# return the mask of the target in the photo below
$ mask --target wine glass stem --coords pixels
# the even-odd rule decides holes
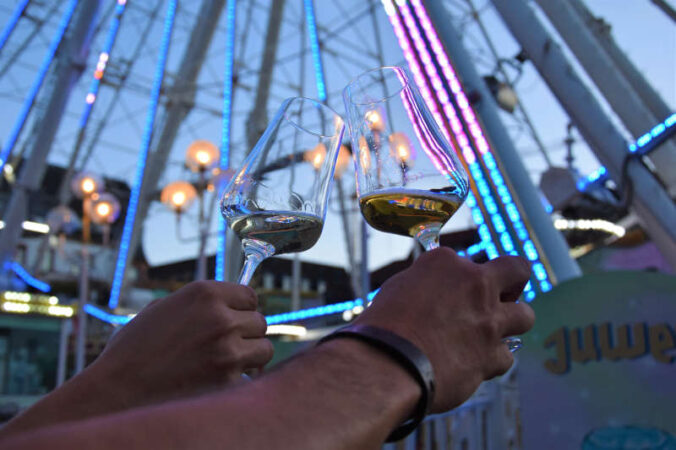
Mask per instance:
[[[439,233],[441,226],[439,225],[430,225],[423,227],[415,234],[415,239],[423,246],[426,251],[430,251],[439,247]]]
[[[260,263],[264,258],[263,256],[256,252],[252,252],[245,255],[245,259],[243,267],[239,277],[238,282],[241,285],[248,285],[256,269]]]
[[[275,252],[275,248],[271,245],[255,239],[242,239],[242,247],[245,257],[245,262],[239,277],[238,283],[242,285],[248,285],[258,265],[266,258],[273,255]]]

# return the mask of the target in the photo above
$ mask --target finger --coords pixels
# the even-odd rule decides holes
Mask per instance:
[[[267,323],[265,318],[261,313],[254,311],[233,311],[232,315],[235,326],[239,332],[240,336],[245,339],[258,338],[264,337],[267,330]]]
[[[247,369],[259,368],[266,365],[273,357],[274,350],[272,342],[268,339],[262,338],[257,339],[245,339],[241,340],[241,357],[240,362],[242,369],[246,370]]]
[[[531,329],[535,321],[535,314],[532,308],[525,302],[517,303],[504,303],[499,306],[500,315],[499,324],[501,336],[505,337],[524,334]]]
[[[233,309],[241,311],[255,311],[258,305],[258,301],[257,296],[254,290],[248,286],[241,285],[233,283],[220,282],[209,280],[207,281],[202,281],[210,295],[213,295],[224,301],[226,305]]]
[[[500,343],[495,347],[492,358],[490,358],[490,365],[487,370],[485,379],[490,379],[505,374],[511,367],[513,365],[514,359],[512,352],[508,349],[507,345]]]
[[[500,300],[503,302],[512,302],[516,301],[530,278],[531,270],[530,263],[524,258],[517,256],[502,256],[502,257],[491,260],[482,265],[489,278],[497,288],[500,293]]]
[[[231,283],[222,283],[223,297],[227,305],[236,310],[241,311],[256,311],[258,304],[258,299],[254,290],[248,286]]]

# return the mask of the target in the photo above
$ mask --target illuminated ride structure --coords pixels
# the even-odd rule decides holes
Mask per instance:
[[[472,0],[352,0],[326,3],[310,0],[205,0],[196,3],[173,0],[76,0],[45,2],[18,0],[0,8],[0,93],[5,101],[0,166],[2,187],[0,199],[0,257],[4,273],[0,281],[17,280],[40,294],[4,288],[0,295],[0,317],[44,316],[62,320],[57,385],[65,380],[70,317],[84,325],[87,315],[116,326],[126,324],[135,312],[129,303],[130,265],[143,237],[174,226],[172,213],[158,206],[162,186],[175,186],[179,176],[185,176],[184,153],[194,140],[209,140],[220,148],[219,175],[193,182],[206,209],[206,231],[216,255],[213,278],[235,280],[238,272],[239,243],[226,235],[224,221],[212,217],[220,185],[231,167],[238,165],[263,132],[271,113],[284,98],[298,95],[316,98],[342,112],[341,88],[358,73],[383,65],[407,65],[426,103],[471,176],[471,193],[467,200],[480,239],[458,254],[492,259],[505,254],[520,254],[532,262],[533,272],[523,298],[530,302],[562,281],[581,275],[559,230],[589,230],[621,237],[625,229],[612,222],[631,213],[671,266],[676,268],[676,212],[671,197],[676,187],[676,156],[672,137],[676,131],[676,117],[579,0],[535,0],[619,118],[624,132],[608,117],[526,0],[490,0],[522,50],[515,59],[501,57],[483,22],[485,6],[477,9]],[[18,262],[17,249],[41,235],[44,247],[58,240],[54,223],[28,215],[26,205],[40,188],[48,165],[65,167],[60,187],[52,193],[52,201],[67,217],[71,197],[70,180],[84,170],[127,182],[122,211],[110,245],[91,244],[92,272],[72,274],[85,288],[90,277],[100,285],[101,271],[111,283],[103,298],[87,297],[83,288],[80,309],[67,305],[40,271],[45,252],[37,245],[25,252],[30,260]],[[528,61],[535,67],[603,167],[585,177],[554,166],[525,109],[515,97],[513,71]],[[376,293],[369,285],[366,228],[358,212],[345,206],[352,177],[348,170],[336,182],[334,219],[341,222],[352,287],[358,298],[302,309],[293,297],[291,311],[266,317],[272,332],[311,338],[312,330],[282,324],[315,325],[311,319],[342,314],[345,321],[362,311]],[[516,440],[517,417],[503,417],[506,404],[519,405],[512,374],[484,385],[472,400],[445,417],[430,418],[409,441],[425,436],[445,442],[449,433],[466,448],[498,448]],[[542,178],[541,186],[553,205],[548,205],[530,179],[523,139],[549,167],[544,174],[561,174],[564,184]],[[550,214],[574,203],[583,211],[591,202],[591,214],[552,218]],[[85,364],[85,329],[78,326],[77,369]],[[297,257],[292,262],[294,293],[300,285],[300,263]],[[200,242],[198,274],[206,271],[204,248]],[[604,217],[593,216],[601,200],[611,211]]]
[[[27,218],[24,206],[39,185],[48,160],[68,168],[58,199],[61,205],[69,202],[68,179],[83,168],[116,174],[129,182],[131,193],[119,242],[109,298],[105,305],[86,305],[89,314],[117,324],[130,320],[117,309],[123,305],[130,261],[141,241],[143,226],[153,228],[168,221],[152,206],[162,185],[183,169],[178,156],[191,140],[207,138],[220,144],[220,171],[236,166],[263,132],[271,110],[285,97],[300,95],[315,97],[342,111],[340,90],[348,79],[365,70],[387,64],[406,64],[440,127],[455,148],[472,179],[468,205],[481,240],[463,253],[485,252],[490,259],[506,254],[520,254],[532,262],[533,274],[524,296],[529,302],[559,282],[581,275],[566,243],[554,224],[498,111],[500,99],[495,88],[509,80],[481,76],[455,25],[462,14],[476,22],[499,64],[500,60],[471,0],[465,0],[465,9],[437,0],[399,0],[336,2],[326,12],[311,0],[280,0],[264,5],[254,1],[216,0],[187,5],[173,0],[142,2],[119,0],[73,1],[48,4],[20,0],[5,12],[6,20],[0,39],[0,80],[16,115],[2,142],[0,169],[13,190],[2,211],[0,256],[9,268]],[[592,79],[603,78],[610,66],[615,90],[607,86],[601,91],[636,140],[628,143],[578,76],[563,53],[524,0],[493,0],[493,5],[522,48],[523,59],[532,62],[604,166],[586,179],[575,180],[580,191],[588,190],[610,178],[625,191],[627,206],[668,260],[676,255],[676,211],[665,186],[674,189],[673,173],[663,170],[676,160],[672,141],[676,118],[611,41],[586,25],[589,13],[580,1],[556,1],[557,8],[542,6]],[[342,217],[354,290],[361,296],[353,301],[270,317],[270,323],[292,322],[324,314],[335,314],[361,305],[375,294],[369,290],[364,223],[344,211]],[[208,218],[217,242],[215,279],[233,279],[238,269],[236,243],[226,238],[224,221]],[[599,68],[587,63],[589,53],[604,59],[607,67]],[[652,173],[641,160],[648,151],[658,170]],[[218,189],[205,202],[214,208]],[[583,34],[570,35],[582,23]],[[382,44],[396,41],[399,48]],[[523,119],[533,129],[524,110]]]

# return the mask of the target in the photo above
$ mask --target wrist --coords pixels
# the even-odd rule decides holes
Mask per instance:
[[[387,442],[398,441],[416,429],[424,419],[433,404],[435,388],[434,373],[431,363],[425,354],[411,342],[405,338],[384,328],[356,324],[341,328],[335,332],[326,336],[319,341],[320,344],[337,339],[350,339],[365,343],[389,357],[412,376],[420,388],[421,395],[415,408],[407,420],[400,424],[388,435]]]
[[[371,401],[373,405],[379,405],[375,409],[380,422],[382,438],[380,444],[389,436],[392,431],[405,421],[410,418],[418,405],[422,395],[421,385],[412,374],[391,356],[370,344],[359,340],[346,338],[329,340],[323,343],[320,348],[329,353],[332,359],[340,362],[352,370],[355,381],[352,385],[363,386],[366,391],[363,395]]]

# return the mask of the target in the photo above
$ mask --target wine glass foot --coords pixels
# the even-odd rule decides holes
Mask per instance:
[[[517,337],[507,337],[509,338],[505,338],[501,341],[508,347],[511,353],[512,352],[513,353],[517,351],[523,346],[523,342],[521,338]]]

